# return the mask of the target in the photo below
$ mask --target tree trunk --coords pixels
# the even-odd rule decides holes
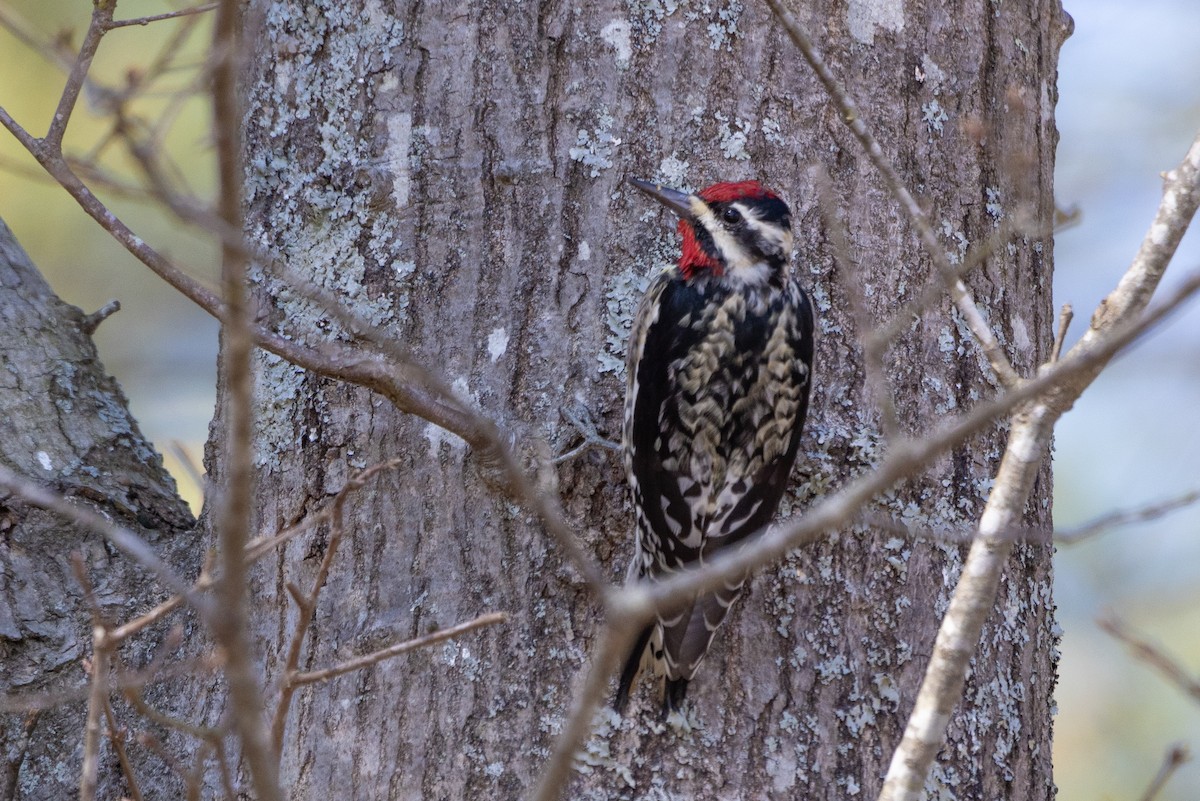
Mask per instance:
[[[259,0],[249,10],[246,135],[250,232],[302,276],[326,287],[445,376],[460,393],[525,441],[539,435],[561,452],[579,441],[561,411],[582,404],[609,434],[618,430],[624,336],[645,277],[674,258],[673,224],[621,183],[630,174],[695,188],[713,181],[758,178],[782,193],[793,207],[801,277],[817,303],[820,336],[813,410],[788,508],[791,513],[876,463],[887,446],[864,374],[853,295],[862,294],[871,322],[886,321],[932,279],[930,259],[807,68],[762,4],[472,4],[292,4]],[[306,515],[337,491],[354,468],[397,456],[403,463],[349,502],[347,532],[300,664],[313,669],[496,609],[510,613],[510,622],[301,691],[287,729],[281,771],[295,798],[520,798],[535,784],[599,627],[599,604],[533,518],[492,494],[472,453],[455,437],[398,412],[368,392],[314,377],[266,355],[257,360],[259,523],[267,532]],[[648,690],[624,721],[602,715],[569,797],[838,798],[875,795],[915,694],[965,546],[979,513],[1004,440],[997,427],[879,499],[872,513],[900,520],[915,537],[860,525],[800,551],[756,577],[690,689],[696,726],[689,734],[657,727]],[[943,9],[853,2],[807,4],[801,16],[957,259],[1026,208],[1036,223],[967,279],[1016,364],[1028,374],[1048,355],[1053,319],[1050,295],[1055,66],[1065,20],[1055,0],[1014,8],[978,0]],[[1055,644],[1048,544],[1018,547],[930,785],[934,798],[1051,798],[1050,733]],[[985,362],[945,301],[912,320],[889,348],[885,370],[904,431],[917,435],[994,392]],[[618,581],[629,558],[631,519],[617,457],[595,450],[558,469],[564,504],[586,545]],[[255,573],[253,627],[270,680],[278,680],[297,612],[284,587],[311,582],[325,543],[321,533],[294,541]],[[324,313],[265,273],[258,286],[279,327],[314,345],[331,330]],[[849,231],[849,264],[836,265],[822,206],[832,204]],[[1048,468],[1025,518],[1032,531],[1050,528]],[[832,178],[832,196],[821,197],[819,170]]]
[[[200,553],[194,521],[152,445],[143,438],[115,381],[103,371],[81,310],[60,302],[0,221],[0,393],[0,464],[27,479],[53,488],[79,506],[96,510],[140,535],[183,575],[195,575]],[[97,535],[5,493],[0,501],[0,695],[61,700],[30,712],[2,710],[0,719],[0,798],[56,801],[78,795],[87,681],[83,661],[91,655],[91,610],[72,566],[72,554],[79,554],[94,590],[97,607],[108,621],[123,621],[166,597],[154,579]],[[120,666],[133,670],[144,667],[154,655],[165,627],[119,651]],[[99,798],[118,798],[124,785],[112,749],[106,749],[100,765]],[[114,705],[119,722],[129,718],[119,700]],[[156,703],[162,697],[151,691],[147,697]]]
[[[618,430],[624,338],[645,277],[674,258],[673,224],[621,182],[631,174],[693,189],[717,180],[757,178],[781,192],[793,207],[801,277],[817,303],[820,337],[813,410],[785,513],[793,514],[877,462],[888,445],[864,370],[860,339],[868,325],[889,320],[933,278],[929,259],[835,110],[765,8],[756,2],[568,4],[483,1],[473,4],[285,3],[254,0],[248,12],[246,197],[252,239],[279,254],[293,274],[326,287],[436,370],[526,447],[537,436],[562,452],[580,441],[562,410],[584,406],[610,435]],[[265,354],[257,359],[258,527],[268,533],[319,508],[358,467],[397,456],[402,464],[350,499],[346,534],[300,662],[313,669],[495,609],[510,613],[509,623],[300,690],[285,735],[282,771],[294,798],[515,798],[528,794],[545,762],[599,628],[599,603],[530,515],[495,495],[484,465],[460,441],[362,390],[312,376]],[[879,499],[867,519],[898,519],[912,535],[864,523],[797,552],[755,578],[691,687],[693,730],[659,727],[648,681],[624,720],[602,713],[567,797],[839,798],[874,795],[909,711],[965,547],[1004,443],[997,427]],[[1024,212],[1035,221],[966,279],[1018,367],[1030,374],[1050,349],[1055,65],[1067,22],[1056,0],[1013,7],[979,0],[954,7],[818,0],[802,9],[805,23],[957,260]],[[0,338],[0,439],[5,465],[137,529],[182,575],[194,575],[201,552],[190,516],[81,330],[81,313],[58,302],[0,226],[0,329],[18,336]],[[1056,660],[1048,544],[1018,546],[930,785],[931,798],[1051,798],[1050,704]],[[70,551],[82,553],[103,615],[119,621],[163,598],[162,588],[96,537],[7,496],[0,505],[0,692],[53,692],[84,687],[90,611],[70,570]],[[885,373],[903,430],[918,435],[996,391],[978,351],[945,300],[910,320],[887,353]],[[0,716],[0,798],[60,799],[78,786],[83,699],[31,715]],[[619,581],[631,550],[631,520],[618,458],[596,449],[558,468],[558,488],[585,545]],[[321,529],[256,565],[253,625],[272,705],[297,614],[285,588],[311,582],[328,541]],[[289,335],[316,345],[338,327],[277,274],[255,276],[263,310]],[[147,798],[179,798],[181,779],[139,750],[137,764]],[[212,723],[222,716],[222,686],[201,678],[193,709]],[[1048,467],[1024,520],[1031,531],[1050,529]],[[124,792],[113,749],[102,748],[100,798]],[[144,665],[161,637],[146,637],[120,652],[124,667]],[[847,262],[835,261],[829,211],[848,228]],[[149,700],[184,709],[194,702],[175,685]],[[223,456],[215,445],[208,460],[219,483]],[[221,434],[228,400],[222,393],[215,434]]]

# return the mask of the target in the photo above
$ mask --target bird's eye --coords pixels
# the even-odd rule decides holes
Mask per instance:
[[[742,218],[741,213],[734,207],[731,206],[724,209],[722,213],[723,218],[726,222],[733,223],[739,222]]]

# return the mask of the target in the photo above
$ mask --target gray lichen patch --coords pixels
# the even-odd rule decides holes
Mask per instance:
[[[575,143],[568,151],[569,158],[587,167],[591,178],[599,177],[602,170],[606,170],[612,167],[616,148],[622,144],[622,140],[613,134],[614,117],[606,110],[601,109],[596,118],[593,129],[580,128],[577,133]]]
[[[627,345],[637,307],[649,284],[651,278],[659,272],[672,266],[678,254],[678,246],[674,234],[666,234],[654,240],[645,258],[626,268],[610,278],[605,287],[605,321],[607,332],[604,341],[604,349],[597,354],[600,373],[613,373],[620,377],[624,376]],[[651,209],[649,213],[654,214],[657,210]]]

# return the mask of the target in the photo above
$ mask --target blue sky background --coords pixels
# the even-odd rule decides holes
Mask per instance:
[[[1200,3],[1190,0],[1077,0],[1066,5],[1077,26],[1061,52],[1057,119],[1061,135],[1056,176],[1058,204],[1082,209],[1082,224],[1061,233],[1056,243],[1055,303],[1072,302],[1078,316],[1070,342],[1081,334],[1091,312],[1124,271],[1149,225],[1161,194],[1161,173],[1180,162],[1200,127]],[[1056,566],[1056,592],[1064,635],[1056,741],[1056,776],[1064,799],[1139,799],[1171,742],[1184,741],[1200,749],[1200,707],[1096,628],[1094,618],[1111,610],[1200,676],[1200,510],[1194,507],[1154,522],[1116,530],[1093,542],[1060,548]],[[1133,507],[1200,488],[1200,304],[1195,303],[1118,360],[1064,418],[1055,435],[1055,517],[1059,525],[1073,525],[1115,509]],[[1190,231],[1163,285],[1168,288],[1200,268],[1200,236]],[[1181,769],[1160,799],[1195,799],[1200,771],[1194,762]]]

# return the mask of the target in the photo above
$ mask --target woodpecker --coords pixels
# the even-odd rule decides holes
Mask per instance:
[[[635,509],[636,548],[627,580],[653,580],[702,563],[772,522],[797,454],[808,403],[814,347],[812,304],[789,270],[792,241],[789,208],[778,195],[755,182],[717,183],[692,195],[631,177],[628,182],[677,214],[682,247],[678,265],[660,272],[652,281],[638,309],[629,340],[623,434],[624,463]],[[661,617],[640,632],[620,678],[614,709],[622,711],[638,674],[648,660],[664,678],[662,716],[681,708],[688,686],[728,610],[741,593],[745,575],[710,595],[696,597],[680,611]]]

